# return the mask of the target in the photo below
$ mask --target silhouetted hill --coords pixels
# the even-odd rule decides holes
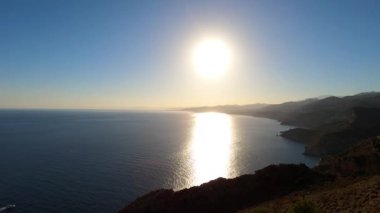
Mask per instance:
[[[260,109],[251,112],[252,115],[256,116],[269,118],[274,119],[280,121],[284,123],[285,121],[289,119],[290,116],[296,113],[302,109],[304,107],[308,105],[316,102],[320,100],[318,99],[306,99],[306,100],[291,102],[286,102],[281,104],[277,104],[269,105]]]
[[[287,102],[280,104],[263,104],[241,105],[206,106],[202,107],[185,108],[181,110],[184,110],[197,112],[212,111],[238,114],[251,115],[275,119],[283,123],[300,127],[315,128],[342,122],[345,123],[350,121],[351,117],[351,110],[356,107],[375,108],[380,107],[380,92],[368,92],[366,93],[361,93],[352,96],[338,97],[330,96],[322,99],[316,98],[312,98],[299,101]]]
[[[176,212],[180,213],[189,212],[232,212],[266,201],[279,197],[300,189],[329,180],[327,176],[321,175],[302,164],[300,165],[272,165],[257,171],[252,175],[245,175],[232,179],[228,179],[220,178],[198,186],[182,190],[176,192],[168,189],[162,189],[151,192],[137,199],[119,212],[124,213],[153,212]]]
[[[341,97],[341,98],[332,96],[320,100],[318,99],[308,99],[303,101],[291,102],[275,105],[270,105],[257,110],[253,114],[257,116],[261,116],[278,120],[285,124],[303,127],[314,128],[319,128],[328,125],[350,122],[351,116],[351,110],[356,107],[375,108],[380,106],[380,92],[371,92],[369,93],[362,93],[352,96]]]

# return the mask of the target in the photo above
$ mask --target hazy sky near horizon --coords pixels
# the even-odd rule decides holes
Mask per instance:
[[[205,1],[166,1],[62,0],[0,0],[0,108],[132,108],[141,107],[152,108],[223,104],[274,103],[323,95],[348,95],[366,91],[380,91],[380,1],[332,1],[328,0],[312,1],[299,0]],[[230,69],[225,75],[217,79],[206,79],[195,72],[191,62],[191,51],[200,40],[207,37],[223,39],[231,49],[233,57]]]

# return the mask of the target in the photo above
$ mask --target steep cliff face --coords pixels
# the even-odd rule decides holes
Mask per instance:
[[[204,184],[194,187],[175,192],[171,190],[163,189],[152,192],[144,196],[139,198],[121,210],[122,213],[133,212],[233,212],[237,210],[285,195],[289,193],[327,180],[327,176],[321,175],[302,164],[303,165],[273,165],[257,171],[252,175],[245,175],[232,179],[228,179],[220,178]]]

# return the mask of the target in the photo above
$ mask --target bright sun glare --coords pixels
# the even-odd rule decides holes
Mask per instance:
[[[222,76],[228,69],[230,65],[231,61],[231,53],[230,49],[226,43],[222,40],[216,39],[208,39],[200,42],[195,48],[193,54],[193,63],[197,72],[199,72],[203,77],[213,78]]]

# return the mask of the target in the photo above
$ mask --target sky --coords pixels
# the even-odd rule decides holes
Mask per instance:
[[[350,95],[367,91],[380,91],[380,1],[297,0],[207,1],[127,0],[123,1],[107,0],[0,0],[0,108],[87,108],[92,109],[165,108],[228,104],[275,103],[325,95]],[[217,79],[207,79],[195,72],[191,60],[191,53],[195,45],[205,38],[218,38],[228,44],[233,58],[228,73]]]

